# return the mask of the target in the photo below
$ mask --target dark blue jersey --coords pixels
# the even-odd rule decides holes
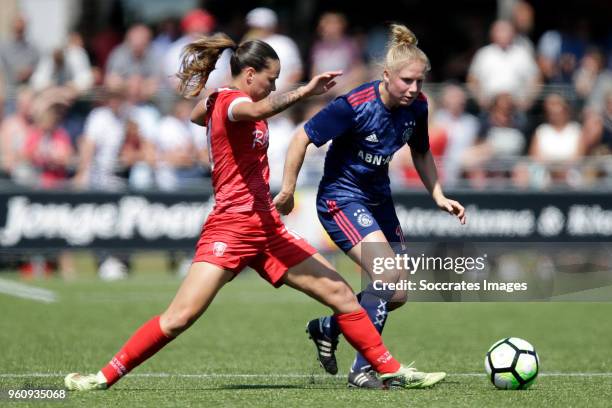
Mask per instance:
[[[394,153],[406,143],[415,151],[426,153],[429,149],[429,142],[427,126],[428,109],[426,97],[422,94],[407,107],[400,107],[390,110],[382,102],[379,92],[380,81],[374,81],[360,86],[346,94],[335,99],[305,124],[304,128],[311,141],[318,147],[333,139],[326,156],[324,174],[319,187],[319,196],[337,200],[363,201],[367,204],[377,204],[389,198],[391,193],[388,167]]]

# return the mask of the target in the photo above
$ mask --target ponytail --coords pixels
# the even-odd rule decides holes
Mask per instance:
[[[390,26],[391,34],[389,48],[393,47],[404,46],[418,46],[418,40],[414,33],[404,25],[393,24]]]
[[[201,92],[205,85],[211,72],[214,70],[217,60],[223,51],[228,48],[235,50],[238,48],[235,42],[225,34],[217,34],[210,37],[204,37],[189,44],[183,49],[179,71],[176,75],[180,79],[179,92],[187,97],[195,97]]]

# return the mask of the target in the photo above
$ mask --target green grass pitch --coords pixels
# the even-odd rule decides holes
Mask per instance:
[[[488,407],[609,406],[612,399],[611,303],[411,303],[392,314],[385,330],[385,341],[395,357],[406,363],[413,361],[421,370],[443,370],[449,373],[446,381],[429,390],[385,391],[350,390],[346,388],[345,375],[354,354],[345,341],[341,341],[338,354],[341,373],[335,377],[325,375],[314,359],[314,350],[304,334],[305,321],[327,312],[325,308],[303,295],[288,288],[274,289],[252,272],[247,272],[226,286],[205,315],[188,331],[108,391],[80,394],[72,393],[62,402],[31,401],[18,406],[127,406],[132,407],[173,406],[306,407],[411,406]],[[50,304],[0,294],[0,350],[0,390],[26,387],[60,388],[66,373],[74,371],[94,372],[107,362],[134,330],[153,315],[161,312],[174,295],[180,280],[161,271],[159,260],[147,262],[129,280],[112,283],[99,282],[90,272],[69,283],[54,279],[35,281],[29,284],[53,291],[59,300]],[[499,391],[491,385],[483,371],[484,354],[493,342],[507,336],[522,337],[534,344],[541,359],[540,376],[532,388],[525,391]],[[343,266],[345,276],[354,284],[357,278],[350,267]],[[16,274],[1,274],[0,279],[18,280]]]

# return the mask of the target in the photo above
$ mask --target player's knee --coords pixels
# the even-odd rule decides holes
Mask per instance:
[[[400,283],[401,281],[405,279],[401,270],[393,269],[385,273],[385,277],[387,281],[396,284]]]
[[[347,313],[359,308],[359,304],[355,295],[349,286],[345,282],[340,281],[336,282],[332,282],[329,286],[328,293],[328,305],[336,312]]]
[[[388,311],[392,311],[397,309],[405,305],[406,301],[405,300],[403,301],[392,301],[388,303],[387,308]]]
[[[197,319],[198,315],[194,312],[187,308],[179,311],[166,311],[160,318],[160,325],[163,332],[171,337],[175,337],[177,336],[191,326]]]
[[[407,302],[408,296],[408,292],[405,290],[398,290],[393,293],[388,305],[388,310],[394,310],[401,307]]]

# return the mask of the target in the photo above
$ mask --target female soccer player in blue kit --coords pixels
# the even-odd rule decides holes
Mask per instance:
[[[287,214],[293,209],[293,196],[299,171],[303,162],[307,146],[312,143],[319,147],[333,139],[325,160],[324,174],[319,186],[317,205],[319,219],[334,242],[353,260],[372,276],[372,258],[377,257],[394,257],[395,254],[389,242],[403,242],[403,234],[395,210],[391,195],[388,167],[394,153],[406,144],[410,146],[413,162],[423,183],[439,208],[456,216],[463,225],[466,221],[465,210],[459,202],[446,198],[438,181],[435,163],[429,150],[428,127],[428,103],[421,90],[426,73],[430,68],[429,60],[423,51],[418,48],[416,36],[404,25],[391,25],[391,37],[386,54],[382,80],[366,83],[335,99],[305,124],[302,131],[297,133],[288,149],[281,192],[274,198],[275,205],[282,214]],[[318,358],[325,370],[332,374],[337,374],[337,364],[334,354],[340,333],[334,316],[311,320],[308,324],[307,331],[317,347]],[[406,291],[375,290],[370,284],[359,296],[361,304],[378,330],[382,332],[388,312],[403,305],[406,300]],[[382,388],[382,384],[363,357],[358,354],[348,376],[349,386],[364,388]],[[403,271],[386,271],[384,280],[397,283]],[[365,252],[362,243],[374,243]]]

